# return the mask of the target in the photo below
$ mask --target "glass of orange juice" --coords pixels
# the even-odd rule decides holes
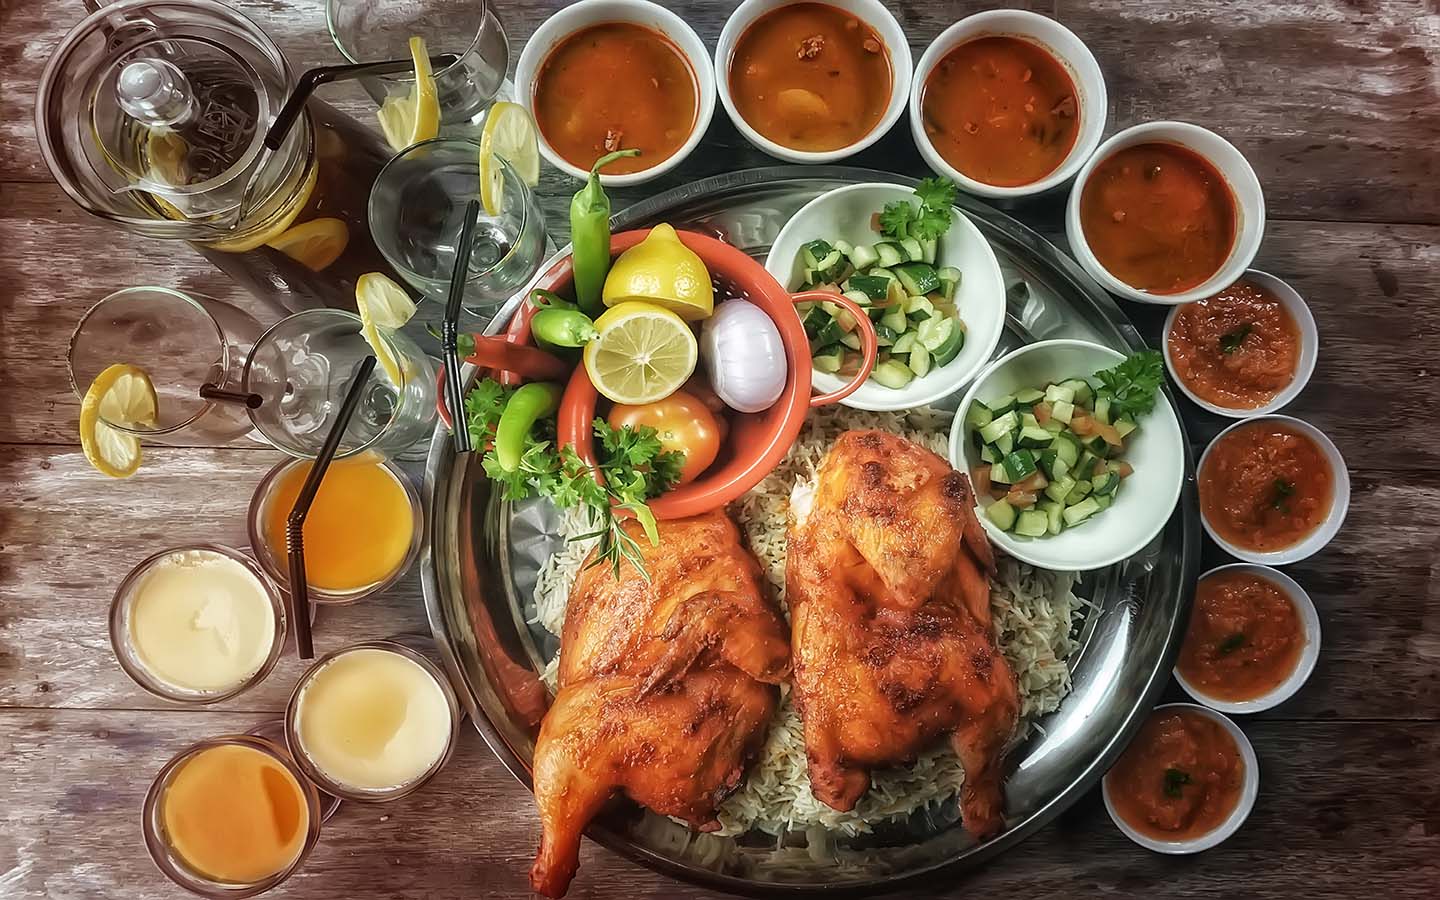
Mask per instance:
[[[420,498],[406,476],[393,464],[370,452],[332,462],[306,517],[303,534],[309,596],[318,603],[342,604],[358,601],[393,585],[408,569],[418,555],[423,535],[424,515]],[[272,469],[258,485],[250,504],[248,520],[251,547],[263,571],[284,591],[289,591],[288,550],[286,540],[286,521],[314,462],[299,458],[283,462]]]

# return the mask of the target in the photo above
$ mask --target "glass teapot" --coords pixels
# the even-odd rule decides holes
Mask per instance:
[[[101,6],[86,0],[93,12],[63,39],[41,75],[37,104],[37,129],[43,155],[57,182],[81,207],[134,233],[157,239],[186,241],[253,293],[287,311],[318,306],[354,308],[354,281],[369,270],[393,274],[375,247],[366,222],[367,197],[377,173],[392,154],[377,134],[314,98],[275,150],[265,147],[266,133],[285,101],[293,82],[286,60],[274,43],[250,20],[215,0],[126,0]]]

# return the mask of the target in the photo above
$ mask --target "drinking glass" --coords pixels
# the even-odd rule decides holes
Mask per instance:
[[[104,423],[145,441],[172,445],[225,443],[252,431],[244,404],[217,402],[201,397],[200,389],[207,384],[222,390],[236,391],[241,382],[241,365],[263,328],[256,319],[229,304],[160,287],[124,288],[105,297],[86,313],[71,336],[68,355],[69,378],[75,395],[82,400],[92,381],[109,366],[123,362],[143,369],[152,381],[157,397],[157,423],[151,427]]]
[[[440,138],[417,144],[396,155],[380,173],[370,194],[368,218],[379,250],[394,269],[417,291],[443,302],[446,297],[467,204],[479,193],[479,145],[472,141]],[[500,159],[500,208],[497,216],[482,212],[475,228],[463,304],[466,310],[488,321],[508,298],[529,283],[544,260],[546,238],[544,219],[536,198],[516,170]]]
[[[361,361],[374,352],[361,335],[361,318],[342,310],[319,309],[302,312],[283,319],[260,336],[243,369],[243,390],[259,394],[264,402],[249,414],[254,426],[273,446],[299,458],[315,458],[340,410]],[[436,369],[433,361],[409,338],[398,332],[376,332],[401,369],[400,384],[394,384],[378,365],[372,373],[354,415],[339,443],[337,458],[369,450],[394,457],[431,433],[436,417]]]
[[[327,22],[333,42],[350,63],[410,57],[409,37],[420,36],[430,54],[455,53],[457,61],[434,73],[444,133],[465,133],[482,120],[483,114],[502,87],[509,60],[509,47],[505,32],[487,0],[327,0]],[[391,95],[407,96],[413,85],[413,77],[385,76],[362,79],[362,84],[378,105]]]

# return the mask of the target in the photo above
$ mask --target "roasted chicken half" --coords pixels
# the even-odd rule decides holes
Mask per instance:
[[[999,651],[992,628],[987,574],[995,564],[984,532],[974,513],[974,499],[968,480],[933,453],[898,436],[880,431],[854,431],[843,434],[823,462],[808,510],[803,496],[793,497],[786,574],[795,662],[795,697],[803,720],[811,788],[816,797],[837,810],[850,811],[869,787],[871,769],[909,763],[940,739],[948,736],[966,769],[961,805],[964,826],[980,840],[1003,828],[1002,757],[1016,726],[1019,704],[1015,677]]]
[[[649,581],[627,562],[616,578],[608,565],[584,569],[571,590],[563,631],[558,693],[541,726],[534,757],[534,784],[544,834],[530,876],[533,889],[554,898],[564,894],[577,868],[580,837],[585,826],[617,791],[660,814],[679,818],[703,831],[717,829],[716,806],[740,784],[746,766],[758,752],[778,701],[778,685],[789,673],[789,639],[780,613],[762,593],[760,565],[741,544],[737,526],[721,511],[693,518],[659,522],[659,546],[651,546],[633,521],[624,526],[639,540]]]

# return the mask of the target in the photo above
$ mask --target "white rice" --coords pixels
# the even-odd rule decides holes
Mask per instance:
[[[872,785],[853,811],[843,814],[818,801],[810,792],[801,720],[791,703],[789,685],[784,685],[781,704],[765,744],[742,787],[720,806],[721,836],[743,833],[753,828],[777,835],[793,829],[830,829],[853,837],[886,820],[901,819],[924,807],[941,803],[958,793],[965,775],[958,759],[944,741],[911,765],[872,772]],[[1079,577],[1071,573],[1047,572],[1001,556],[991,587],[991,600],[1000,647],[1017,676],[1022,705],[1020,735],[1026,734],[1034,718],[1055,710],[1072,686],[1067,661],[1077,646],[1072,638],[1073,622],[1085,603],[1071,592]],[[839,434],[851,429],[879,429],[897,433],[946,457],[950,413],[924,408],[907,412],[865,412],[836,405],[811,411],[794,446],[778,466],[732,508],[767,578],[780,609],[788,615],[784,597],[787,527],[791,493],[795,486],[812,484],[825,455]],[[555,635],[561,634],[569,589],[595,541],[572,541],[547,561],[539,574],[535,595],[538,623]],[[590,530],[577,510],[561,519],[566,536]],[[559,656],[542,673],[553,691]]]

